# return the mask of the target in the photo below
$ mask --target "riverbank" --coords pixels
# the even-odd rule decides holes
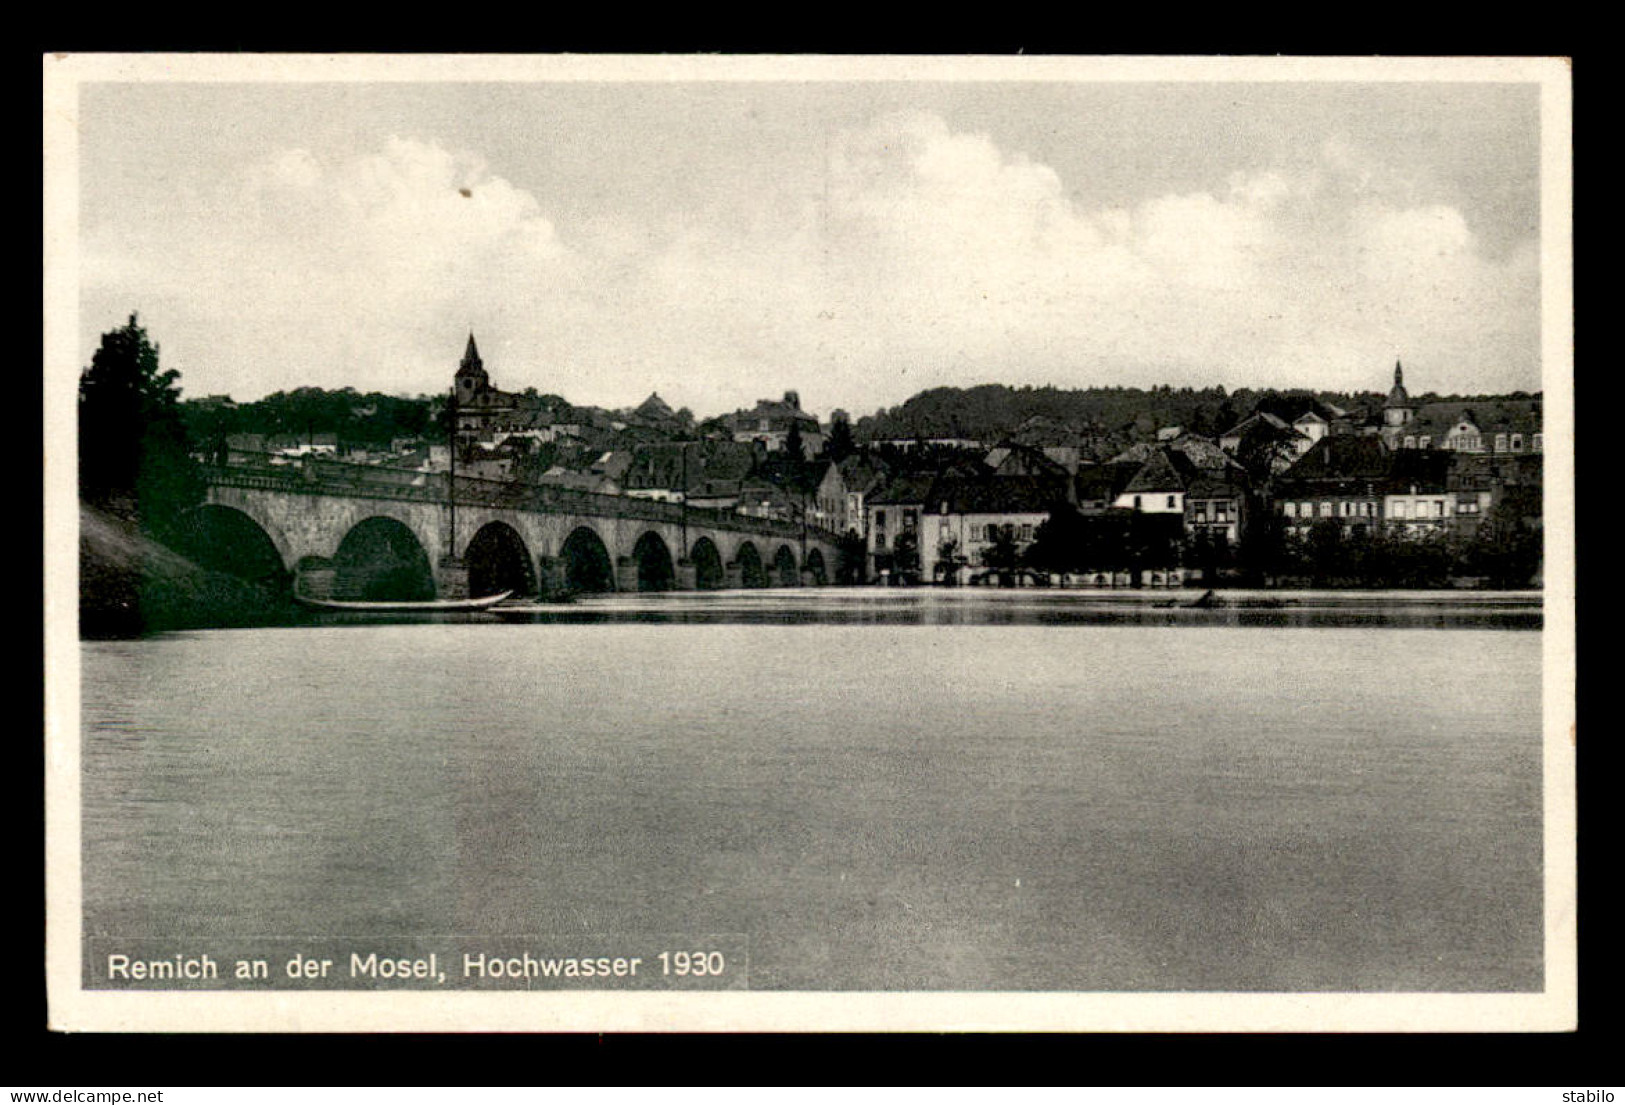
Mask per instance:
[[[226,574],[206,569],[147,536],[133,522],[81,502],[79,516],[79,623],[81,637],[88,639],[128,638],[177,629],[246,627],[295,624],[308,620],[290,598]]]

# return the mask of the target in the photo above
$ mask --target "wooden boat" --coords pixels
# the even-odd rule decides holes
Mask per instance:
[[[505,591],[498,594],[473,598],[418,601],[355,601],[318,599],[296,594],[295,599],[302,604],[316,609],[355,613],[424,614],[475,612],[487,610],[509,597],[513,591]]]

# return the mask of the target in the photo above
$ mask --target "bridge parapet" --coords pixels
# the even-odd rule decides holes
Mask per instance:
[[[816,526],[708,508],[558,487],[459,475],[455,479],[455,503],[459,506],[474,506],[549,514],[566,514],[690,525],[755,535],[769,535],[793,540],[805,535],[833,542],[839,535]],[[302,459],[292,463],[209,466],[204,469],[206,482],[213,486],[266,490],[303,495],[325,495],[449,504],[452,479],[449,473],[430,473],[345,463],[323,459]]]

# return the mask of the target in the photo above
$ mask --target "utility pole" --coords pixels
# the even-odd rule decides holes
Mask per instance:
[[[455,557],[457,545],[456,540],[456,510],[455,497],[456,465],[458,441],[458,407],[456,386],[454,382],[451,392],[448,407],[448,434],[449,452],[448,495],[450,532],[449,555]]]

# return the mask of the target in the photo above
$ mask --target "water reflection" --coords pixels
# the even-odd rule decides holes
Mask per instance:
[[[1229,591],[1205,597],[1198,591],[1090,592],[1011,589],[864,588],[860,589],[789,589],[588,596],[571,603],[517,603],[470,620],[501,620],[550,624],[631,623],[716,624],[952,625],[1006,626],[1053,625],[1211,626],[1285,628],[1336,627],[1541,629],[1544,620],[1540,593],[1424,592]]]

